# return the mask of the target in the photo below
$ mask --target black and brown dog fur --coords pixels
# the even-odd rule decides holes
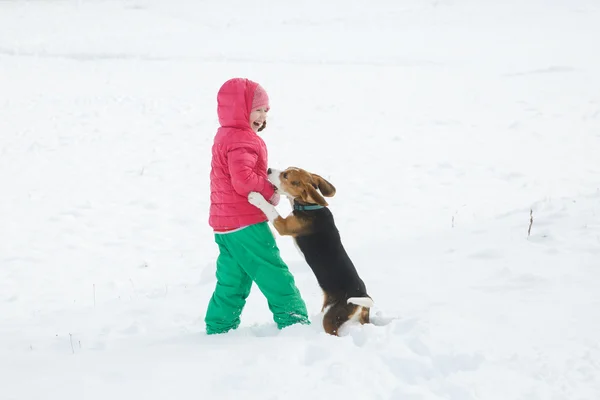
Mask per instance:
[[[249,201],[264,212],[281,236],[292,236],[313,272],[324,293],[324,301],[322,309],[324,330],[329,334],[338,335],[340,327],[351,319],[356,319],[362,324],[369,323],[369,312],[374,303],[367,293],[365,285],[342,244],[339,232],[335,224],[333,216],[324,197],[333,197],[337,191],[332,184],[317,174],[312,174],[300,168],[290,167],[284,171],[268,170],[269,179],[277,188],[278,192],[293,201],[293,212],[286,218],[281,217],[273,206],[257,193],[250,193]],[[322,206],[322,208],[312,207],[304,210],[304,206]]]

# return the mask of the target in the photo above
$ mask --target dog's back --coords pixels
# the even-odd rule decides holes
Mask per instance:
[[[298,246],[304,255],[307,263],[313,271],[321,288],[330,296],[350,298],[367,296],[365,284],[360,278],[354,265],[343,246],[339,232],[335,224],[331,211],[327,208],[308,212],[293,211],[300,218],[311,218],[311,232],[303,235],[299,235],[295,238]]]
[[[369,323],[369,309],[373,303],[367,292],[366,287],[344,247],[332,214],[327,207],[321,209],[307,212],[294,210],[294,216],[305,221],[310,228],[306,233],[296,235],[295,240],[299,248],[313,272],[325,296],[323,305],[325,330],[336,335],[340,326],[347,321],[355,316],[363,323]]]

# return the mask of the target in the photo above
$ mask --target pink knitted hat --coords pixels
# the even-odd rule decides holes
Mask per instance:
[[[269,98],[265,90],[262,86],[258,85],[255,90],[252,105],[251,110],[254,110],[260,108],[265,107],[269,110]]]

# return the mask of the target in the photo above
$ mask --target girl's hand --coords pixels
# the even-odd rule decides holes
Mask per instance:
[[[269,200],[269,203],[273,205],[273,206],[277,206],[280,200],[280,196],[276,191]]]

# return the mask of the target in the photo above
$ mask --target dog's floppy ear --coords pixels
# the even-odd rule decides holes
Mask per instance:
[[[311,174],[323,196],[328,197],[332,197],[335,195],[336,191],[335,187],[329,182],[320,176],[316,174]]]
[[[309,203],[314,203],[318,204],[322,206],[328,206],[328,204],[321,194],[310,184],[304,186],[304,189],[301,196],[303,200]]]

